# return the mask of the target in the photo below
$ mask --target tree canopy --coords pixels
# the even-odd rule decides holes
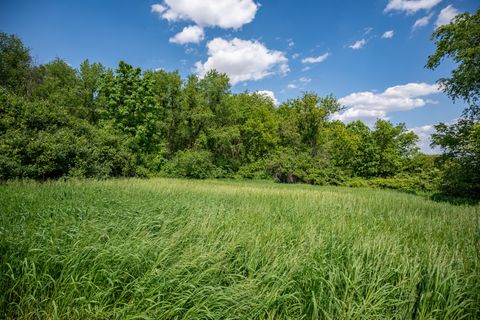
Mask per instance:
[[[444,58],[451,58],[458,66],[453,70],[450,78],[442,78],[438,80],[444,91],[453,99],[462,99],[473,106],[479,107],[478,105],[480,98],[480,8],[474,15],[466,12],[455,17],[451,23],[438,27],[431,36],[434,41],[436,46],[436,52],[432,55],[428,57],[427,68],[434,69],[438,67]]]
[[[86,60],[76,70],[59,58],[41,66],[33,64],[28,50],[16,36],[1,34],[0,143],[0,179],[30,178],[43,180],[70,177],[85,177],[102,178],[124,176],[164,176],[194,178],[270,178],[281,182],[362,186],[369,185],[410,190],[434,190],[441,169],[436,162],[436,157],[421,154],[416,145],[418,137],[403,124],[394,124],[380,118],[372,128],[359,121],[348,124],[331,119],[344,107],[331,95],[322,97],[313,92],[306,92],[277,106],[266,96],[252,92],[232,93],[228,77],[214,70],[201,77],[193,74],[182,80],[178,72],[142,70],[122,61],[115,70]]]
[[[457,64],[450,78],[439,79],[442,89],[453,99],[462,99],[468,104],[461,119],[450,125],[442,123],[435,126],[436,131],[432,137],[432,145],[439,146],[444,152],[442,157],[445,168],[441,187],[446,192],[464,196],[466,195],[480,197],[480,72],[480,8],[475,14],[463,13],[454,18],[452,22],[437,29],[432,36],[436,45],[436,52],[429,57],[426,67],[432,69],[438,67],[443,59],[449,57]]]

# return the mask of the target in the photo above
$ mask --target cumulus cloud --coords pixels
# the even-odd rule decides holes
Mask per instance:
[[[342,113],[337,114],[334,118],[345,122],[350,122],[356,120],[362,120],[370,124],[378,118],[383,119],[388,119],[387,113],[397,111],[405,111],[425,106],[428,103],[433,103],[432,101],[420,98],[440,92],[438,85],[423,83],[408,83],[410,84],[401,85],[388,88],[383,93],[375,93],[370,91],[353,93],[338,100],[340,103],[348,108]]]
[[[256,91],[255,93],[262,96],[269,98],[274,104],[274,105],[278,106],[279,105],[279,101],[276,98],[274,92],[273,92],[269,90],[259,90],[261,91]]]
[[[429,10],[440,3],[443,0],[389,0],[388,4],[384,10],[384,12],[397,11],[403,11],[409,14],[413,14],[420,10]]]
[[[311,78],[303,77],[301,77],[298,81],[302,83],[309,83],[313,80]]]
[[[151,7],[151,12],[159,14],[161,14],[167,10],[168,9],[164,6],[160,4],[153,4]]]
[[[438,85],[434,84],[420,83],[411,83],[404,85],[400,85],[388,88],[381,95],[388,98],[413,98],[417,97],[424,96],[440,92]]]
[[[198,43],[204,39],[204,29],[198,26],[186,26],[182,31],[171,38],[168,40],[172,43],[180,44],[193,43]]]
[[[443,25],[449,24],[455,16],[456,16],[461,13],[455,8],[451,5],[449,5],[440,11],[439,15],[435,23],[436,28],[437,28]]]
[[[252,0],[166,0],[161,4],[155,4],[151,6],[151,11],[158,14],[164,19],[174,22],[183,20],[186,21],[193,21],[198,25],[204,27],[218,27],[226,29],[232,28],[237,29],[250,22],[254,19],[259,5]]]
[[[291,83],[287,85],[287,88],[292,89],[296,89],[297,87],[298,86],[292,83]]]
[[[417,19],[412,27],[412,29],[413,31],[417,29],[418,28],[424,27],[428,25],[430,22],[431,17],[432,19],[433,14],[430,14],[421,18]]]
[[[325,61],[330,55],[330,53],[325,53],[325,54],[315,57],[308,57],[303,59],[302,62],[302,63],[306,64],[307,63],[311,64],[318,63]]]
[[[356,50],[360,49],[366,45],[367,43],[368,42],[364,39],[362,39],[355,42],[355,43],[349,46],[352,49]]]
[[[359,120],[369,125],[373,125],[376,119],[388,119],[385,112],[380,110],[370,110],[358,108],[349,108],[342,113],[334,115],[333,118],[335,120],[339,120],[343,122],[348,123],[354,121]]]
[[[383,33],[382,38],[387,39],[389,39],[393,37],[394,35],[394,31],[392,30],[388,31],[387,31]]]
[[[216,38],[207,43],[208,53],[208,59],[204,62],[200,62],[195,63],[197,75],[204,76],[210,70],[215,69],[220,72],[225,73],[230,77],[230,80],[233,85],[239,82],[253,80],[259,80],[273,74],[285,74],[289,72],[288,61],[283,52],[268,49],[265,45],[257,41],[249,40],[244,40],[236,38],[231,40],[227,40],[220,38]]]

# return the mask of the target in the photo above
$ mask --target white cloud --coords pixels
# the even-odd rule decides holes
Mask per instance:
[[[300,57],[300,54],[296,53],[292,55],[292,59],[296,59]]]
[[[431,17],[432,19],[433,14],[432,13],[428,15],[421,18],[417,19],[412,27],[412,29],[413,31],[417,29],[418,28],[427,26],[429,24]]]
[[[306,64],[307,63],[313,64],[314,63],[319,63],[325,61],[330,55],[330,53],[326,53],[317,57],[308,57],[303,59],[302,62],[302,63]]]
[[[413,132],[419,137],[418,147],[420,148],[420,151],[426,154],[433,154],[438,153],[441,151],[437,148],[432,148],[430,147],[431,141],[431,136],[435,131],[435,129],[433,125],[426,125],[417,127],[409,129]]]
[[[193,43],[198,43],[204,39],[204,29],[198,26],[186,26],[182,31],[171,38],[168,40],[172,43],[180,44]]]
[[[232,28],[237,29],[250,22],[254,19],[256,13],[259,6],[252,0],[224,0],[220,1],[216,0],[165,0],[163,4],[154,4],[151,8],[152,12],[159,14],[162,18],[173,22],[182,20],[191,21],[202,27],[213,26],[227,29]]]
[[[160,4],[153,4],[151,7],[151,12],[161,14],[168,9],[164,6]]]
[[[313,80],[311,78],[303,77],[301,77],[298,81],[302,83],[309,83]]]
[[[312,68],[309,66],[304,66],[306,67],[302,68],[302,71],[305,72],[310,70]]]
[[[201,76],[205,75],[210,70],[215,69],[220,72],[225,73],[230,77],[230,80],[233,85],[239,82],[251,80],[259,80],[273,74],[285,74],[289,72],[288,61],[283,52],[268,49],[265,45],[257,41],[247,40],[243,40],[236,38],[231,40],[227,40],[220,38],[216,38],[208,42],[207,46],[209,58],[203,63],[199,61],[195,64],[197,73]]]
[[[388,88],[381,95],[385,97],[392,98],[413,98],[417,97],[424,96],[440,92],[438,85],[434,84],[420,83],[410,83],[405,85],[400,85]]]
[[[364,39],[363,39],[356,41],[354,44],[349,46],[351,48],[355,50],[360,49],[366,45],[367,43],[368,42]]]
[[[288,46],[291,47],[295,46],[295,42],[294,41],[290,39],[288,42]]]
[[[292,89],[296,89],[297,87],[298,86],[292,83],[291,83],[287,85],[287,88]]]
[[[267,90],[259,90],[261,91],[256,91],[255,93],[262,96],[269,98],[274,104],[274,105],[278,106],[279,105],[279,101],[276,98],[274,92]]]
[[[195,48],[188,47],[190,48],[186,48],[185,51],[186,54],[197,54],[198,52],[199,51]]]
[[[373,31],[373,28],[372,27],[368,27],[364,29],[364,34],[363,34],[364,36],[367,35],[372,31]]]
[[[388,4],[384,10],[384,12],[395,11],[404,11],[408,14],[413,14],[420,10],[429,10],[441,2],[443,0],[389,0]]]
[[[448,6],[441,10],[435,24],[436,28],[437,28],[443,25],[449,24],[455,16],[456,16],[461,13],[455,8],[451,5]]]
[[[425,106],[428,103],[433,103],[432,101],[423,99],[422,97],[440,92],[438,85],[423,83],[408,83],[410,84],[401,85],[388,88],[382,93],[375,93],[370,91],[353,93],[338,100],[340,103],[349,108],[341,114],[336,114],[334,118],[346,122],[357,120],[361,120],[370,123],[378,118],[384,119],[388,119],[387,113],[397,111],[405,111]]]
[[[393,37],[394,35],[394,31],[392,30],[388,31],[387,31],[383,33],[382,38],[387,39],[389,39]]]
[[[335,114],[333,117],[334,120],[339,120],[343,122],[348,123],[353,121],[360,120],[368,125],[372,126],[377,119],[388,119],[385,112],[380,110],[369,110],[358,108],[350,108],[339,114]]]

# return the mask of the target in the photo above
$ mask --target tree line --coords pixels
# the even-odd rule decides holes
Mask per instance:
[[[416,145],[419,138],[404,125],[378,119],[372,129],[359,120],[348,124],[332,120],[332,115],[343,108],[333,96],[321,97],[312,92],[307,92],[276,107],[271,99],[261,94],[247,92],[232,94],[228,76],[212,70],[202,78],[192,75],[183,80],[178,72],[143,70],[121,61],[115,70],[86,60],[76,70],[59,58],[42,65],[34,64],[29,51],[17,36],[0,33],[0,180],[26,178],[42,180],[69,177],[104,178],[111,177],[140,177],[161,176],[195,178],[272,178],[281,182],[325,185],[374,186],[412,190],[432,191],[439,189],[457,157],[442,157],[422,154]],[[446,135],[455,128],[438,125],[436,143],[446,149]],[[463,186],[473,195],[478,189]],[[478,121],[472,120],[476,131],[478,136]]]

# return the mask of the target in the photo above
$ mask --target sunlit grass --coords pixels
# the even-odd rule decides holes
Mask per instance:
[[[459,206],[434,202],[418,196],[378,190],[282,185],[263,182],[199,181],[155,179],[145,180],[76,181],[37,184],[18,182],[0,186],[0,233],[1,275],[0,318],[15,319],[55,318],[68,319],[114,318],[163,319],[480,319],[480,243],[479,206]]]

